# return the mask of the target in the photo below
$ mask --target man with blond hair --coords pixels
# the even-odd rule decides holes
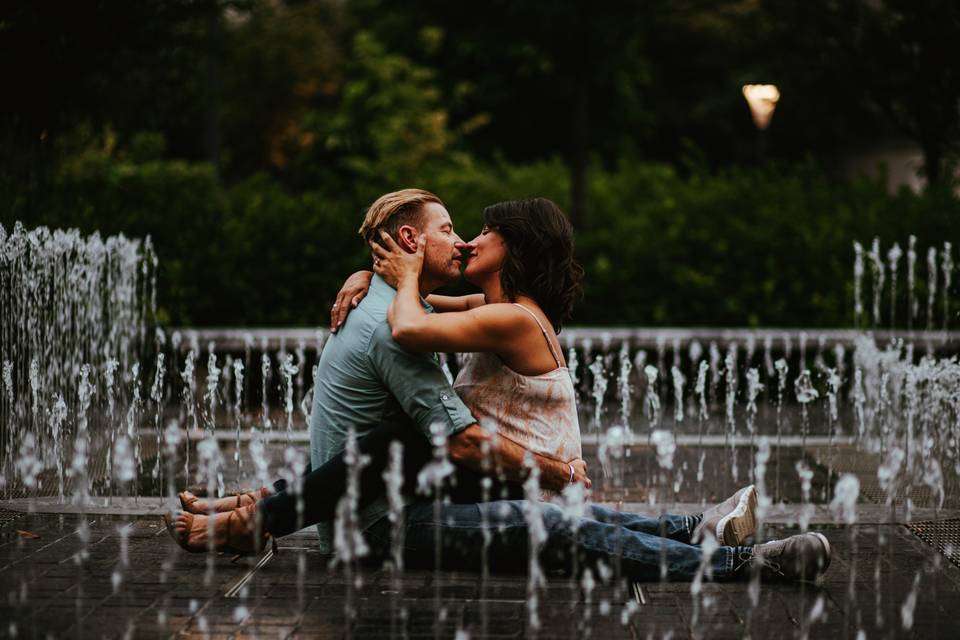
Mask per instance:
[[[449,458],[459,467],[481,473],[486,455],[492,457],[507,480],[520,481],[530,472],[523,462],[528,451],[504,437],[492,440],[454,391],[435,354],[406,351],[395,342],[386,315],[396,291],[380,278],[374,275],[368,292],[339,330],[328,339],[317,367],[310,427],[311,465],[316,469],[344,450],[351,430],[360,438],[382,424],[405,424],[415,437],[427,444],[431,438],[445,437]],[[415,250],[419,234],[427,237],[419,291],[423,297],[460,276],[463,242],[456,233],[449,214],[438,196],[420,189],[406,189],[381,196],[370,207],[358,232],[367,241],[379,241],[379,231],[386,231],[400,245]],[[559,490],[572,481],[587,481],[583,461],[563,462],[530,453],[539,469],[543,486]],[[388,514],[388,501],[383,495],[359,510],[359,524],[363,530]],[[318,525],[322,547],[329,546],[333,526],[328,522]],[[424,300],[424,308],[432,310]]]

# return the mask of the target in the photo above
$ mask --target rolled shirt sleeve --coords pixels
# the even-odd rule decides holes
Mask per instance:
[[[447,437],[458,432],[477,422],[470,411],[455,392],[442,370],[435,353],[414,352],[406,350],[394,341],[388,322],[383,322],[372,335],[366,354],[378,376],[398,401],[404,411],[417,425],[427,437],[431,436],[431,427],[436,424]]]

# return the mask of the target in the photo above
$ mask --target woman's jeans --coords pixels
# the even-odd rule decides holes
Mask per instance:
[[[526,568],[531,532],[542,534],[539,555],[544,571],[566,573],[576,567],[605,565],[634,580],[692,579],[700,568],[704,555],[701,547],[689,544],[695,520],[692,516],[663,516],[659,518],[620,512],[594,505],[587,508],[584,516],[568,517],[561,508],[550,503],[521,500],[522,488],[515,484],[496,482],[483,492],[480,475],[458,468],[453,485],[447,487],[448,502],[420,500],[404,509],[403,546],[407,564],[433,567],[439,534],[442,563],[444,568],[480,570],[485,543],[490,570]],[[348,470],[342,453],[315,470],[308,468],[302,479],[299,496],[281,482],[275,484],[276,493],[257,502],[264,529],[277,538],[335,517],[336,506],[346,490]],[[357,449],[370,460],[360,471],[358,486],[358,508],[362,508],[386,492],[382,472],[387,466],[391,441],[404,444],[403,469],[405,492],[412,496],[419,470],[434,457],[428,439],[409,423],[383,424],[357,441]],[[376,557],[389,555],[392,524],[384,517],[364,532]],[[709,564],[715,579],[729,576],[734,571],[736,549],[722,546],[712,554]],[[482,502],[484,496],[511,498]],[[529,526],[541,519],[543,528]],[[302,513],[298,513],[298,501],[302,501]]]
[[[705,554],[700,546],[689,544],[696,521],[692,516],[665,515],[660,518],[621,512],[595,505],[588,506],[583,517],[568,517],[560,506],[543,502],[533,503],[523,500],[503,500],[476,504],[449,504],[421,501],[407,507],[404,516],[402,541],[405,561],[409,566],[434,567],[438,535],[442,568],[479,571],[485,555],[491,571],[514,571],[527,566],[532,532],[543,534],[538,556],[544,572],[568,574],[578,567],[590,566],[596,571],[600,564],[631,580],[646,581],[665,579],[681,581],[693,579],[701,568]],[[720,547],[715,549],[703,571],[708,578],[719,579],[730,577],[737,562],[737,548]],[[366,536],[375,555],[385,557],[389,554],[392,524],[385,517],[368,528]],[[529,525],[542,520],[543,528]]]

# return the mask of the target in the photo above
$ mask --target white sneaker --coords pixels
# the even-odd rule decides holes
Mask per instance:
[[[698,526],[694,529],[691,540],[694,545],[700,543],[705,535],[709,534],[714,536],[719,544],[723,546],[742,546],[745,540],[754,534],[757,524],[756,512],[757,502],[757,494],[754,484],[741,489],[728,499],[703,513],[703,518]]]

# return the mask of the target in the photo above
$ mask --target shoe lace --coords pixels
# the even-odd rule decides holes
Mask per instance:
[[[750,552],[740,552],[738,555],[739,564],[735,567],[734,572],[741,570],[745,566],[749,565],[759,569],[767,569],[782,576],[783,573],[781,564],[768,559],[762,556],[758,556]]]

